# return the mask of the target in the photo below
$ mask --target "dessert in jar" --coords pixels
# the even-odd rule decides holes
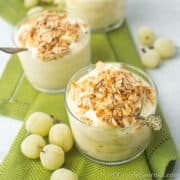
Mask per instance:
[[[61,12],[55,11],[46,11],[41,12],[33,15],[24,20],[16,29],[14,35],[15,42],[17,47],[27,48],[27,51],[22,52],[18,54],[19,57],[26,76],[27,78],[34,88],[44,92],[54,93],[62,91],[65,87],[70,77],[77,71],[90,63],[91,54],[90,47],[90,34],[88,25],[83,19],[77,18],[66,12],[62,11]]]
[[[142,153],[149,143],[151,138],[152,129],[143,122],[142,117],[146,118],[155,113],[157,104],[156,100],[157,96],[155,87],[151,79],[142,71],[132,66],[118,63],[102,63],[100,62],[95,65],[91,65],[81,70],[72,77],[67,87],[65,97],[65,103],[71,126],[78,149],[87,157],[96,162],[109,165],[125,163],[135,158]]]
[[[92,30],[97,31],[109,31],[118,28],[123,22],[125,18],[126,10],[126,0],[66,0],[67,10],[71,12],[76,15],[80,15],[79,16],[83,15],[87,17],[92,28]]]

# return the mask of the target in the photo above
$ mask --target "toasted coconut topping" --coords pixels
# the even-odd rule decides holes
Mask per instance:
[[[41,60],[45,61],[56,60],[59,58],[64,56],[69,53],[71,44],[73,43],[77,43],[81,40],[82,36],[83,33],[87,35],[88,29],[87,24],[83,21],[78,20],[78,21],[73,20],[69,17],[67,13],[63,13],[51,12],[45,11],[37,17],[32,17],[25,22],[25,23],[21,25],[18,35],[18,40],[23,47],[26,47],[30,49],[34,49],[35,50],[37,55]]]
[[[92,109],[96,114],[98,120],[102,121],[113,127],[119,127],[123,128],[137,122],[136,116],[141,113],[142,107],[144,104],[144,102],[154,105],[155,101],[155,95],[154,88],[150,87],[151,86],[138,76],[122,67],[123,66],[114,65],[106,69],[105,66],[102,62],[96,64],[96,75],[89,75],[83,78],[76,82],[72,81],[72,98],[79,110],[76,114],[82,121],[92,124],[93,119],[87,118],[87,112]]]

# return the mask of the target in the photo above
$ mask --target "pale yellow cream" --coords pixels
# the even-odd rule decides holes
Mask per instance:
[[[70,110],[67,111],[74,136],[78,147],[83,153],[96,160],[104,162],[122,162],[137,156],[139,154],[146,148],[150,140],[151,134],[151,130],[149,127],[140,125],[138,121],[132,120],[131,124],[127,124],[124,119],[124,128],[118,127],[118,125],[115,125],[104,122],[96,116],[96,114],[93,109],[87,110],[91,112],[86,114],[90,122],[81,120],[82,116],[84,117],[84,114],[79,113],[80,108],[76,97],[74,97],[74,93],[75,89],[73,84],[70,88],[67,93],[67,105]],[[142,109],[140,114],[146,117],[151,114],[155,113],[156,107],[156,100],[154,99],[153,103],[143,100],[142,105]],[[85,80],[90,77],[97,77],[97,70],[92,70],[77,80],[77,84]],[[144,86],[150,87],[152,86],[138,75],[132,72],[132,75]],[[117,63],[113,64],[109,63],[105,65],[105,68],[116,69],[120,65]],[[154,87],[152,87],[154,94],[154,98],[156,98],[156,95]],[[84,95],[79,93],[79,97]],[[82,93],[86,94],[86,91]]]
[[[66,2],[68,11],[78,16],[87,17],[93,30],[105,29],[110,26],[116,25],[117,24],[121,24],[124,20],[126,12],[126,0],[67,0]]]
[[[61,16],[57,13],[50,14],[52,13],[47,12],[47,16],[45,13],[41,18],[41,15],[34,19],[35,23],[33,22],[28,23],[24,22],[17,30],[15,34],[15,39],[17,47],[24,47],[28,48],[28,51],[25,51],[18,54],[19,57],[26,76],[29,81],[33,87],[41,91],[48,92],[57,92],[63,89],[66,85],[70,77],[77,71],[83,67],[90,64],[91,55],[90,44],[90,35],[89,30],[87,24],[83,21],[79,19],[75,19],[67,14],[63,15],[66,17],[62,21],[63,31],[66,30],[65,25],[68,24],[72,25],[77,24],[76,33],[77,34],[73,34],[74,30],[69,29],[67,33],[56,37],[56,33],[61,33],[61,30],[58,26],[54,20],[57,16]],[[43,31],[43,22],[41,26],[41,23],[41,19],[51,16],[52,15],[51,19],[46,22],[50,24],[50,29],[47,29],[47,26],[45,26]],[[37,20],[40,25],[40,28],[35,30],[37,35],[31,41],[31,37],[32,36],[28,35],[34,31],[32,29],[37,27],[35,24]],[[56,43],[52,49],[48,50],[48,48],[52,46],[55,39]],[[54,33],[53,29],[53,25],[56,29],[60,29]],[[58,20],[57,23],[62,24]],[[65,45],[60,45],[65,42]],[[29,28],[31,30],[29,34]],[[59,39],[59,45],[58,42],[58,37]],[[44,49],[41,47],[45,47]]]

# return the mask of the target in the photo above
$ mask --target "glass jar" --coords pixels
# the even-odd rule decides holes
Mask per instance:
[[[68,11],[72,12],[73,14],[81,16],[83,14],[88,19],[90,24],[93,31],[98,32],[107,32],[115,29],[121,26],[125,18],[126,10],[126,0],[66,0],[67,10]]]
[[[18,40],[19,31],[22,26],[26,22],[32,18],[38,18],[44,11],[39,12],[32,15],[26,18],[20,23],[18,25],[15,29],[14,34],[14,39],[16,47],[24,47],[29,50],[22,52],[18,54],[21,63],[25,74],[27,78],[34,88],[40,91],[50,93],[55,93],[62,92],[67,84],[72,75],[80,69],[90,64],[91,57],[90,38],[90,32],[88,24],[83,20],[78,17],[72,15],[72,14],[68,13],[64,10],[58,10],[44,10],[50,12],[55,12],[59,15],[67,14],[68,18],[72,19],[73,23],[79,22],[86,23],[87,32],[82,39],[78,43],[74,43],[68,53],[60,57],[56,57],[52,59],[45,58],[39,58],[36,54],[36,48],[28,48],[27,45],[23,46]],[[46,33],[42,36],[46,37]],[[38,44],[39,48],[42,44]],[[43,31],[43,28],[40,29]],[[51,52],[51,50],[48,51]]]
[[[124,128],[114,127],[110,127],[106,128],[89,125],[82,121],[77,117],[73,111],[73,107],[72,102],[70,98],[70,93],[72,81],[77,81],[88,73],[95,69],[95,65],[89,65],[88,67],[84,68],[75,74],[70,81],[66,89],[65,96],[65,104],[69,119],[72,130],[75,140],[77,147],[82,154],[89,159],[100,164],[111,165],[123,164],[132,160],[139,156],[147,147],[151,139],[152,131],[149,127],[145,125],[140,128],[136,128],[134,124]],[[147,74],[141,70],[135,67],[123,63],[123,67],[130,71],[139,76],[149,84],[155,91],[155,102],[152,109],[151,114],[155,113],[157,104],[157,94],[155,86],[153,82]]]

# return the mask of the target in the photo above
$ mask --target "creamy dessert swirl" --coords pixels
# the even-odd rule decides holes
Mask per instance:
[[[71,16],[66,13],[61,13],[46,11],[37,17],[31,17],[22,24],[18,31],[16,39],[17,44],[21,47],[27,48],[36,56],[43,61],[47,61],[56,60],[70,53],[76,48],[78,48],[85,39],[87,40],[88,27],[86,22],[79,20],[74,20]]]
[[[129,71],[124,68],[120,65],[112,65],[114,64],[105,65],[100,62],[96,64],[96,69],[92,71],[85,76],[79,79],[77,82],[73,81],[72,84],[71,94],[73,111],[80,120],[85,122],[90,125],[94,126],[113,127],[117,127],[124,128],[134,124],[138,123],[137,116],[142,115],[146,116],[150,114],[154,111],[155,103],[155,93],[153,88],[140,77]]]
[[[14,38],[16,46],[19,47],[27,48],[27,51],[24,51],[18,54],[21,63],[26,76],[26,77],[35,89],[43,92],[54,93],[62,92],[71,77],[75,73],[80,69],[90,64],[91,60],[90,32],[88,24],[83,19],[77,18],[66,12],[64,10],[52,11],[45,10],[41,12],[34,14],[28,17],[20,23],[15,29]]]

